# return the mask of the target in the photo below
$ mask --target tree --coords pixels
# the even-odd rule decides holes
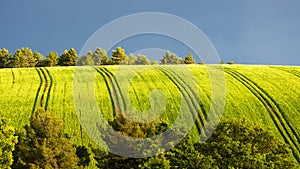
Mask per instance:
[[[75,148],[71,145],[71,141],[62,133],[62,129],[63,125],[61,120],[50,113],[39,109],[36,113],[32,114],[29,125],[25,125],[25,129],[26,133],[24,137],[19,139],[15,155],[17,156],[16,168],[67,168],[74,169],[77,165],[78,159],[75,154],[76,152]]]
[[[32,52],[29,48],[23,48],[21,49],[17,49],[13,57],[13,63],[14,67],[28,67],[28,64],[27,59],[28,57],[32,57],[33,53]]]
[[[151,63],[154,65],[158,65],[160,63],[156,60]]]
[[[106,64],[106,60],[104,60],[104,59],[108,58],[106,50],[101,48],[97,48],[93,53],[92,57],[94,62],[94,65],[98,65],[97,66]]]
[[[122,65],[127,64],[128,60],[128,58],[126,54],[125,55],[125,50],[120,47],[117,47],[116,50],[112,50],[112,64],[115,65]]]
[[[187,57],[184,58],[184,63],[187,64],[195,64],[195,61],[191,53],[189,53]]]
[[[90,155],[91,155],[87,148],[88,147],[82,146],[77,146],[76,149],[76,154],[79,159],[78,166],[80,166],[84,167],[89,166],[89,164],[91,160]]]
[[[171,53],[170,51],[166,51],[165,57],[164,55],[163,57],[160,61],[160,64],[179,64],[183,63],[183,60],[179,58],[178,59],[176,55]]]
[[[234,64],[234,61],[228,61],[227,64],[231,64],[230,65]]]
[[[9,65],[11,61],[11,55],[7,49],[3,48],[4,49],[0,49],[0,68],[5,68],[9,67]]]
[[[15,145],[17,142],[18,141],[16,136],[14,136],[15,132],[14,127],[10,125],[9,124],[9,120],[4,118],[1,118],[0,121],[0,168],[3,169],[8,169],[12,168],[10,167],[13,163],[13,159],[12,152],[14,151],[15,147]]]
[[[209,156],[206,157],[199,152],[194,149],[192,139],[188,136],[183,139],[182,141],[169,151],[161,153],[149,158],[133,158],[121,157],[108,152],[101,151],[99,148],[92,148],[97,167],[102,168],[116,168],[114,169],[123,168],[192,168],[213,168],[216,166],[213,159]],[[147,123],[141,123],[133,122],[121,116],[117,116],[113,121],[109,121],[109,123],[115,130],[128,137],[123,140],[114,140],[110,137],[114,134],[101,130],[101,133],[104,133],[103,138],[108,144],[108,149],[115,148],[119,149],[121,148],[125,151],[130,152],[133,150],[143,152],[150,147],[154,150],[154,149],[159,150],[160,145],[163,145],[169,143],[169,139],[165,140],[161,140],[161,142],[153,142],[149,141],[147,145],[133,145],[132,146],[130,142],[127,144],[126,140],[130,140],[131,137],[138,138],[148,138],[159,134],[168,129],[169,125],[164,121],[159,120],[155,122]],[[110,143],[119,142],[126,143],[124,147],[118,147],[118,144],[112,144]],[[180,130],[176,130],[177,132],[182,131]],[[183,134],[182,132],[177,134]],[[138,146],[138,149],[134,149]]]
[[[31,49],[27,48],[20,48],[22,49],[17,49],[13,57],[13,66],[16,67],[36,67],[42,57],[43,57],[41,53],[35,52],[33,53]]]
[[[143,169],[170,169],[171,165],[170,167],[170,162],[167,158],[164,153],[162,153],[153,157],[151,157],[144,163],[139,165],[140,168]]]
[[[59,60],[58,59],[58,54],[56,52],[52,51],[53,52],[50,52],[47,56],[45,60],[45,65],[43,66],[47,66],[52,67],[57,65]]]
[[[44,56],[40,53],[36,52],[34,52],[32,57],[28,58],[28,66],[31,67],[36,67],[40,62],[40,61],[43,57]]]
[[[78,65],[82,65],[80,66],[86,65],[93,66],[94,64],[93,55],[92,51],[90,51],[85,55],[81,56],[78,62]]]
[[[136,64],[139,65],[150,65],[151,63],[151,61],[144,55],[142,55],[138,54],[138,59],[137,57]]]
[[[215,160],[209,155],[205,155],[200,151],[198,151],[194,146],[200,143],[194,143],[192,137],[193,136],[189,134],[181,140],[177,145],[167,152],[166,151],[167,158],[170,162],[170,165],[174,168],[217,168],[217,166]]]
[[[104,55],[104,56],[101,62],[101,65],[110,65],[111,63],[111,59],[110,61],[107,55]]]
[[[78,56],[76,50],[73,48],[72,48],[68,50],[65,50],[63,54],[60,57],[59,61],[59,65],[64,66],[75,66],[75,64],[76,64],[78,60]]]
[[[123,135],[130,136],[121,140],[114,140],[113,133],[109,133],[109,132],[101,129],[100,131],[102,134],[103,139],[108,145],[109,149],[121,148],[116,143],[122,142],[126,143],[127,147],[122,147],[123,150],[129,152],[135,150],[136,146],[131,144],[130,141],[132,137],[139,138],[144,138],[153,136],[161,132],[166,128],[167,124],[163,122],[151,123],[136,123],[131,121],[127,119],[122,116],[118,116],[113,120],[108,122],[115,130],[119,132]],[[112,153],[103,151],[98,148],[92,148],[92,153],[93,151],[95,161],[97,162],[96,166],[99,168],[112,168],[116,169],[131,168],[138,168],[148,160],[147,158],[133,158],[121,157]],[[157,145],[153,143],[153,147],[156,147]],[[138,147],[142,149],[139,151],[143,151],[142,147]]]
[[[291,168],[295,167],[295,163],[291,161],[292,157],[291,152],[288,146],[280,141],[268,130],[264,128],[260,125],[251,125],[247,120],[243,119],[240,120],[234,119],[229,121],[229,120],[220,122],[212,136],[203,144],[197,144],[196,147],[197,150],[202,152],[205,156],[212,156],[219,168]]]
[[[128,65],[135,65],[136,63],[137,58],[136,57],[134,54],[131,53],[129,54]]]

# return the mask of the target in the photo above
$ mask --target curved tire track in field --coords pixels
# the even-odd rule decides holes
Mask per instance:
[[[300,158],[299,151],[300,153],[299,144],[299,138],[297,133],[295,130],[286,118],[284,114],[279,108],[276,104],[274,100],[262,89],[252,81],[240,73],[229,68],[225,68],[224,71],[244,85],[256,98],[260,100],[260,101],[265,107],[269,113],[275,125],[282,136],[286,143],[290,145],[295,158],[300,164]]]
[[[116,94],[119,98],[118,94],[119,92],[121,99],[124,112],[126,109],[127,111],[127,107],[125,99],[122,91],[118,81],[114,74],[110,72],[107,68],[103,67],[102,66],[102,70],[109,76],[112,81],[112,84],[116,90],[115,89],[116,93]],[[122,109],[120,109],[120,113],[122,113]],[[118,103],[120,103],[119,101]]]
[[[39,68],[42,74],[43,79],[45,80],[45,84],[44,87],[43,92],[40,99],[40,107],[43,107],[44,96],[45,96],[48,86],[48,80],[46,75],[43,69],[41,68]]]
[[[102,76],[105,81],[105,83],[107,87],[107,89],[109,93],[110,98],[113,111],[113,116],[116,117],[117,115],[121,115],[120,110],[120,105],[118,103],[118,98],[116,94],[115,88],[112,82],[112,79],[104,72],[103,71],[103,70],[99,68],[95,68],[96,71]],[[114,101],[113,97],[116,97],[116,104]]]
[[[37,68],[34,69],[37,71],[37,72],[39,76],[40,80],[40,84],[37,90],[36,95],[34,102],[34,104],[32,110],[32,114],[34,114],[36,109],[36,106],[38,101],[38,97],[42,87],[43,81],[43,80],[40,70]]]
[[[205,117],[200,117],[202,116],[198,113],[197,113],[199,117],[200,120],[204,121],[207,117],[207,113],[203,106],[203,105],[199,97],[194,91],[188,83],[175,72],[171,70],[165,68],[161,68],[165,70],[165,71],[169,71],[169,73],[171,73],[174,78],[178,78],[176,80],[177,82],[180,81],[182,82],[181,85],[187,92],[187,93],[191,100],[196,110],[197,109],[198,111],[197,106],[199,104],[200,109],[204,116]]]
[[[271,68],[283,71],[293,75],[299,78],[300,78],[300,72],[296,70],[289,70],[291,69],[287,70],[283,68],[279,67],[270,66],[270,68]]]
[[[13,69],[11,69],[12,77],[13,78],[12,81],[12,87],[10,88],[13,88],[15,83],[15,75]]]
[[[45,110],[47,111],[49,99],[50,98],[50,94],[53,84],[53,79],[48,69],[44,68],[46,72],[50,79],[50,84],[48,89],[46,101],[45,106]]]
[[[194,103],[193,100],[189,94],[188,90],[182,86],[180,82],[177,80],[172,78],[171,73],[167,70],[160,67],[155,67],[167,76],[169,80],[171,80],[174,85],[175,83],[175,85],[178,89],[187,103],[189,108],[192,113],[192,117],[194,118],[197,130],[200,135],[202,127],[204,127],[204,123],[201,117],[198,113],[197,111],[197,107]],[[194,116],[197,115],[198,117],[198,118]],[[200,119],[200,125],[199,123],[198,119],[199,121]],[[175,78],[177,77],[172,76]]]
[[[52,87],[52,78],[49,72],[48,72],[48,70],[45,69],[45,68],[36,68],[36,70],[38,74],[40,79],[40,84],[36,93],[36,96],[34,101],[34,105],[33,105],[32,114],[34,114],[36,110],[36,106],[37,106],[39,100],[39,107],[42,107],[43,108],[44,98],[46,94],[47,93],[47,98],[46,97],[45,110],[47,110],[48,101],[50,96],[50,91]],[[47,73],[50,78],[50,87],[48,88],[49,85],[49,82],[46,73],[45,73],[45,70],[46,70]],[[44,84],[44,88],[43,91],[41,91],[42,90],[43,83],[46,83]],[[39,98],[39,94],[40,94],[40,92],[42,92],[41,97]],[[48,88],[48,93],[47,93],[47,88]],[[42,69],[45,69],[45,70]]]
[[[180,80],[181,80],[184,85],[183,87],[187,87],[188,88],[190,92],[188,92],[189,96],[191,92],[191,96],[189,97],[194,98],[196,98],[196,102],[195,105],[197,105],[197,103],[198,103],[202,113],[203,113],[204,117],[202,118],[207,119],[207,113],[205,109],[204,108],[203,104],[200,99],[200,96],[198,96],[187,82],[179,76],[172,70],[164,69],[172,73],[174,77],[176,77]]]

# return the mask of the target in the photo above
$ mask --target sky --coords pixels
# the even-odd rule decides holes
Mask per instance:
[[[0,31],[0,48],[7,48],[13,54],[17,48],[28,47],[45,55],[51,51],[55,51],[60,54],[67,49],[74,48],[79,52],[90,37],[99,29],[114,20],[127,15],[143,12],[156,12],[172,14],[184,19],[195,25],[198,28],[207,36],[219,54],[221,60],[244,64],[300,65],[300,9],[300,1],[294,0],[289,0],[285,1],[279,0],[230,0],[222,1],[212,0],[208,1],[194,0],[114,0],[107,1],[101,0],[51,0],[53,1],[39,0],[0,0],[0,18],[1,22]],[[187,55],[188,49],[182,44],[173,39],[160,36],[150,35],[146,35],[142,37],[136,36],[120,42],[116,46],[120,45],[125,48],[127,55],[131,52],[142,51],[146,48],[159,48],[165,50],[169,50],[181,57]]]

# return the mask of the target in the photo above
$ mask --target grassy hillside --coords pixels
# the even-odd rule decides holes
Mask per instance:
[[[181,111],[187,111],[196,112],[196,122],[193,129],[195,133],[199,132],[210,112],[211,94],[211,80],[204,65],[191,65],[187,67],[183,66],[128,66],[119,71],[117,66],[108,66],[93,68],[95,81],[93,89],[85,89],[89,86],[82,84],[81,89],[94,91],[97,105],[106,119],[111,118],[118,114],[123,114],[148,118],[158,117],[161,113],[160,118],[173,122]],[[256,66],[234,65],[223,65],[226,81],[226,100],[226,104],[222,118],[245,117],[249,119],[254,123],[258,123],[271,129],[278,137],[290,145],[296,158],[300,163],[300,103],[300,67],[276,66]],[[1,116],[9,117],[18,129],[25,124],[32,113],[40,106],[57,115],[63,119],[65,132],[72,136],[76,137],[76,144],[87,144],[91,141],[85,133],[85,129],[81,127],[75,109],[73,99],[73,79],[78,80],[74,76],[74,70],[84,73],[84,68],[64,67],[57,67],[53,68],[0,69],[0,108]],[[182,107],[182,99],[187,104]],[[97,116],[93,118],[92,122],[97,121]],[[90,100],[86,100],[87,105]]]

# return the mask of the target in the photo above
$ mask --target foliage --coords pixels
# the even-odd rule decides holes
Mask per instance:
[[[94,65],[100,66],[98,65],[104,65],[108,64],[107,58],[108,60],[108,58],[106,50],[101,48],[97,48],[93,53],[92,57],[94,62]]]
[[[90,160],[91,162],[90,152],[89,152],[87,147],[85,146],[77,146],[76,149],[76,154],[79,159],[78,166],[82,166],[83,167],[89,166]]]
[[[200,151],[195,148],[195,145],[200,144],[198,143],[194,144],[192,137],[192,135],[188,134],[187,136],[176,145],[171,150],[166,153],[167,155],[167,159],[171,160],[170,161],[170,165],[174,168],[217,168],[217,166],[215,160],[209,155],[205,155]]]
[[[158,65],[160,63],[156,60],[151,63],[154,65]]]
[[[169,126],[165,122],[147,123],[140,123],[132,122],[122,116],[118,116],[113,120],[108,121],[112,127],[121,134],[129,136],[123,140],[114,140],[113,134],[108,131],[101,129],[102,136],[103,140],[107,143],[109,149],[117,149],[121,147],[117,147],[119,142],[125,143],[128,147],[122,147],[123,151],[137,151],[137,145],[130,144],[131,137],[138,138],[145,138],[153,136],[160,133],[165,130]],[[92,150],[94,154],[94,158],[97,162],[97,167],[102,168],[106,168],[111,167],[116,169],[121,168],[138,168],[146,162],[149,159],[145,158],[133,158],[121,157],[112,153],[103,151],[98,148],[93,148]],[[152,145],[146,145],[148,146],[152,146],[156,147],[155,143],[148,143]],[[143,152],[143,147],[138,148]],[[157,163],[152,163],[155,164]]]
[[[0,49],[0,68],[5,68],[9,67],[9,66],[11,62],[11,55],[7,49],[3,48],[4,49]]]
[[[13,158],[12,153],[13,152],[15,148],[15,144],[17,143],[17,137],[14,135],[15,133],[14,127],[9,124],[9,120],[4,118],[1,118],[0,121],[0,168],[3,169],[9,169],[13,162]]]
[[[130,53],[129,56],[128,61],[128,65],[135,65],[136,63],[137,58],[136,57],[134,54]]]
[[[110,65],[111,63],[111,59],[110,61],[107,55],[104,55],[101,62],[102,65]]]
[[[128,60],[128,58],[126,54],[125,55],[125,50],[123,49],[124,48],[118,47],[114,50],[112,50],[112,64],[115,65],[122,65],[127,64]]]
[[[36,52],[33,53],[31,49],[27,48],[21,48],[23,49],[18,49],[15,53],[13,57],[13,63],[14,67],[34,67],[38,64],[40,59],[43,57],[40,53]]]
[[[52,67],[57,65],[59,60],[58,55],[56,52],[52,51],[53,52],[50,52],[47,56],[45,60],[45,62],[44,66],[48,67]]]
[[[30,58],[29,63],[29,67],[36,67],[38,65],[40,61],[43,57],[43,55],[41,53],[35,52],[34,51],[33,56],[34,57]]]
[[[76,50],[73,48],[72,48],[68,50],[65,50],[63,54],[60,56],[59,61],[59,65],[64,66],[75,66],[75,64],[76,64],[78,60],[78,56]]]
[[[189,53],[187,57],[184,58],[184,63],[187,64],[195,64],[195,61],[191,53]]]
[[[90,50],[86,55],[81,56],[77,64],[78,65],[82,66],[85,65],[93,66],[94,65],[93,54]]]
[[[270,131],[265,129],[259,125],[250,125],[248,121],[244,119],[239,120],[235,119],[223,121],[218,124],[217,128],[213,134],[205,143],[197,145],[197,150],[201,151],[204,155],[208,156],[212,156],[215,161],[220,168],[280,168],[290,168],[295,167],[294,163],[291,159],[291,152],[288,146],[277,139]]]
[[[171,53],[170,51],[166,51],[165,57],[164,55],[163,57],[160,61],[160,64],[182,64],[183,62],[184,61],[180,58],[176,58],[178,57],[176,55]]]
[[[214,160],[210,156],[206,157],[196,150],[194,148],[193,143],[191,137],[187,136],[177,145],[167,152],[163,152],[152,157],[146,158],[138,158],[140,159],[133,158],[121,157],[108,152],[101,151],[100,149],[93,149],[95,160],[98,162],[97,167],[102,168],[112,167],[115,168],[191,168],[192,165],[195,168],[212,168],[216,167]],[[123,135],[130,136],[125,139],[130,139],[130,137],[140,138],[147,138],[159,134],[167,129],[169,125],[163,121],[159,121],[152,123],[140,123],[132,122],[120,116],[109,122],[114,129],[119,132]],[[143,147],[135,145],[126,144],[128,151],[133,150],[137,151],[138,150],[133,148],[134,146],[139,148],[142,152],[151,147],[155,149],[161,144],[166,144],[165,140],[161,140],[161,142],[157,142],[155,143],[149,142],[149,145],[143,149]],[[109,149],[114,147],[114,143],[121,140],[113,140],[109,137],[113,134],[112,133],[108,133],[104,135],[104,140],[108,143]]]
[[[139,53],[137,60],[136,61],[136,65],[150,65],[151,63],[151,61],[144,55],[140,55]]]
[[[25,125],[26,134],[25,137],[21,138],[17,146],[16,152],[16,156],[17,160],[16,168],[74,168],[77,166],[78,159],[76,156],[75,148],[71,146],[71,141],[62,134],[62,121],[53,115],[47,112],[40,109],[30,117],[30,125]]]
[[[105,65],[109,64],[109,58],[108,58],[106,50],[101,48],[98,48],[94,51],[90,51],[85,55],[81,56],[78,62],[78,65],[88,65],[90,66],[94,65],[98,66],[101,65]]]
[[[221,65],[225,69],[226,79],[226,103],[223,115],[224,119],[238,118],[244,115],[252,123],[256,123],[260,124],[265,128],[269,127],[275,135],[278,140],[284,141],[283,137],[273,119],[271,112],[268,112],[267,106],[257,97],[261,95],[268,95],[273,100],[280,110],[272,109],[280,113],[277,120],[295,127],[296,134],[300,127],[299,122],[300,118],[299,113],[300,108],[299,99],[300,89],[294,84],[299,84],[300,80],[296,75],[300,70],[300,66],[259,66],[253,65],[249,66],[237,65]],[[45,80],[41,81],[37,69],[24,69],[0,69],[0,109],[4,112],[2,117],[10,117],[16,129],[28,123],[28,117],[30,117],[36,95],[41,96],[45,85]],[[176,97],[181,96],[176,86],[180,80],[171,81],[163,72],[154,68],[164,68],[176,72],[174,76],[177,75],[184,79],[184,69],[182,65],[166,66],[161,65],[156,67],[146,66],[128,66],[128,70],[124,71],[124,74],[129,72],[138,73],[131,81],[130,90],[130,99],[135,107],[140,110],[148,110],[150,106],[149,92],[154,89],[162,90],[165,95],[167,102],[164,115],[169,118],[176,117],[176,110],[180,108],[180,100],[184,97]],[[80,133],[78,120],[74,109],[72,95],[72,80],[74,68],[70,67],[56,67],[54,68],[45,68],[51,76],[53,84],[49,94],[48,110],[55,114],[60,116],[64,121],[64,132],[72,136],[76,133]],[[200,88],[195,88],[199,93],[204,110],[208,112],[211,104],[211,87],[210,78],[204,65],[188,65],[189,70],[194,74],[194,80]],[[106,84],[105,79],[100,74],[96,74],[95,87],[95,94],[98,105],[105,117],[112,118],[113,114],[111,99],[109,91],[110,83]],[[239,79],[227,73],[228,69],[236,71],[252,81],[254,84],[249,85],[242,83],[244,79]],[[108,72],[114,74],[117,66],[105,66]],[[93,142],[83,133],[83,143]],[[82,141],[78,134],[76,136],[75,143],[80,146]],[[48,98],[48,92],[51,82],[48,77],[48,88],[43,98]],[[286,133],[297,139],[293,134],[293,130],[287,130]],[[117,78],[121,87],[122,76]],[[196,93],[188,92],[193,99]],[[250,87],[255,85],[257,86],[255,90]],[[285,114],[286,122],[281,116]],[[40,85],[41,85],[41,91],[37,92]],[[262,90],[256,95],[255,91]],[[140,72],[141,68],[145,68]]]
[[[170,162],[166,157],[164,153],[161,153],[161,154],[148,158],[144,163],[139,165],[140,168],[143,169],[170,169],[171,165],[170,167]]]
[[[230,65],[235,63],[233,62],[235,61],[228,61],[227,64],[231,64]]]
[[[64,66],[73,66],[77,64],[78,66],[88,65],[92,66],[93,65],[97,66],[104,65],[147,65],[154,64],[152,65],[163,64],[194,64],[195,60],[190,52],[184,59],[179,58],[174,54],[167,50],[166,53],[160,61],[161,62],[155,61],[151,62],[145,55],[138,55],[138,58],[131,53],[128,58],[125,51],[122,47],[118,47],[112,51],[111,61],[105,49],[99,48],[94,51],[89,51],[78,59],[78,57],[75,49],[73,48],[64,51],[60,56],[55,52],[53,51],[48,54],[46,58],[43,57],[43,55],[37,52],[32,52],[32,50],[28,48],[17,49],[15,53],[12,58],[8,50],[4,48],[0,50],[0,68],[14,67],[18,68],[23,67],[52,67],[57,65]],[[227,64],[233,64],[233,61],[231,61]],[[221,63],[224,64],[223,60]]]

